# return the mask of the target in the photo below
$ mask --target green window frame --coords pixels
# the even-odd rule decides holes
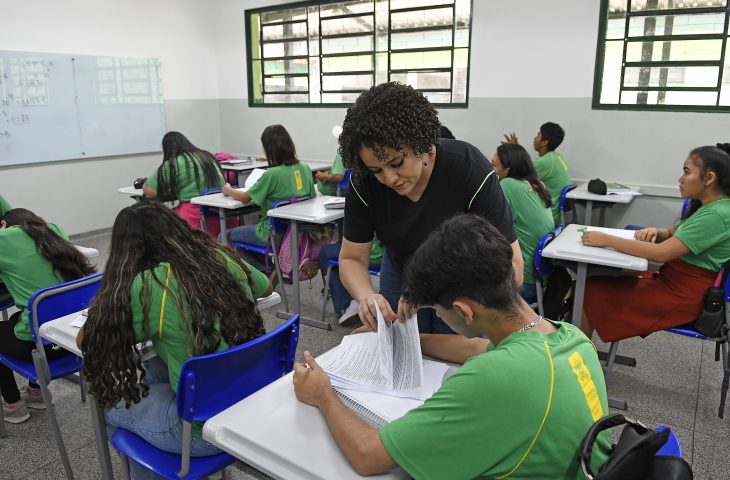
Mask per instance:
[[[728,27],[730,16],[730,2],[725,0],[601,0],[592,107],[596,109],[715,112],[730,112],[730,41]]]
[[[398,81],[412,85],[426,95],[433,104],[440,107],[468,107],[469,75],[472,9],[472,0],[317,0],[245,10],[248,100],[250,107],[339,107],[351,105],[362,91],[380,83]]]

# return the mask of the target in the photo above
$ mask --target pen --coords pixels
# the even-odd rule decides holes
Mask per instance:
[[[579,232],[583,233],[587,231],[587,227],[583,226],[582,226],[578,228],[577,227],[577,232]]]

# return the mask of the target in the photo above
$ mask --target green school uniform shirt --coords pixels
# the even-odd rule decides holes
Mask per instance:
[[[21,228],[17,226],[0,229],[0,279],[6,286],[16,306],[22,313],[19,321],[14,328],[15,335],[19,340],[32,341],[32,337],[29,322],[28,303],[32,295],[40,289],[56,285],[64,282],[63,277],[55,271],[51,263],[39,252],[33,239]],[[64,239],[69,240],[66,234],[58,225],[49,224],[50,229]]]
[[[383,255],[383,250],[382,245],[377,236],[374,236],[369,257],[369,265],[380,265],[382,261]]]
[[[0,195],[0,217],[4,216],[4,214],[8,211],[12,209],[11,205],[9,204],[5,198]]]
[[[511,211],[518,240],[522,254],[524,266],[523,273],[523,283],[528,284],[535,284],[533,261],[537,246],[542,236],[556,228],[551,209],[544,204],[538,193],[533,190],[529,182],[508,177],[500,180],[500,185]]]
[[[571,177],[566,163],[561,154],[555,151],[547,152],[544,156],[535,159],[534,166],[538,175],[543,182],[550,193],[553,205],[552,206],[553,217],[556,225],[560,223],[559,199],[562,189],[571,182]]]
[[[333,196],[337,194],[337,182],[326,182],[318,181],[317,183],[319,191],[324,195],[331,195]],[[334,160],[333,166],[331,168],[329,172],[333,175],[345,175],[345,169],[341,157],[338,153]]]
[[[187,302],[181,300],[178,282],[171,270],[168,278],[169,263],[164,262],[155,267],[139,274],[134,278],[130,290],[133,324],[136,340],[141,341],[151,340],[155,350],[163,362],[167,365],[171,389],[176,392],[182,366],[192,355],[189,350],[189,308]],[[252,301],[262,296],[268,288],[268,278],[256,269],[247,265],[252,279],[253,293],[249,287],[244,273],[228,256],[223,256],[230,272],[239,280],[242,294]],[[141,298],[144,276],[147,281],[146,295],[149,303],[148,324],[149,338],[145,335],[144,324],[144,316]],[[202,433],[202,424],[193,424],[193,433],[200,437]],[[230,347],[222,338],[217,351],[223,351]],[[165,288],[166,281],[168,286],[166,295]]]
[[[202,166],[197,156],[193,155],[180,155],[175,158],[176,167],[177,185],[176,198],[180,201],[188,201],[192,198],[202,195],[203,191],[209,188],[221,188],[225,183],[224,178],[221,172],[217,170],[213,187],[207,186]],[[154,190],[158,190],[158,170],[155,171],[145,182]],[[170,174],[169,162],[163,162],[163,175],[168,179]],[[196,184],[195,173],[196,166],[198,173],[198,181]]]
[[[486,353],[471,358],[424,404],[380,429],[380,438],[391,457],[415,479],[447,479],[496,478],[507,476],[511,479],[543,478],[548,479],[584,479],[578,459],[578,450],[586,433],[595,421],[608,413],[605,381],[595,349],[587,337],[574,326],[560,322],[551,322],[559,329],[547,335],[530,330],[511,334],[496,346],[490,345]],[[610,436],[607,430],[599,435],[593,450],[592,471],[598,471],[607,458],[610,447]]]
[[[268,215],[267,213],[274,201],[306,196],[313,198],[317,197],[310,167],[301,161],[291,165],[281,165],[267,169],[264,173],[247,192],[255,203],[261,207],[262,215],[257,226],[256,234],[263,241],[268,240],[270,228]]]
[[[723,198],[702,206],[690,217],[675,224],[675,231],[674,236],[685,244],[690,252],[680,258],[688,263],[717,273],[730,258],[730,199]]]

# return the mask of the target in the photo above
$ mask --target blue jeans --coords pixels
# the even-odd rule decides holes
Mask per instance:
[[[337,316],[341,316],[352,300],[351,296],[342,283],[339,276],[338,267],[331,268],[330,275],[329,286],[334,310]],[[319,260],[322,269],[326,271],[326,262],[330,259],[335,259],[339,257],[341,246],[341,242],[324,246],[319,253]]]
[[[537,297],[537,293],[536,284],[523,283],[520,289],[520,294],[522,298],[529,302],[532,301],[536,301]]]
[[[402,293],[402,273],[396,269],[389,257],[387,247],[382,258],[380,277],[380,293],[389,303],[393,311],[397,313],[398,302]],[[443,333],[454,334],[455,332],[442,320],[437,316],[434,309],[430,308],[420,308],[417,313],[418,327],[420,333]]]
[[[227,236],[230,243],[236,242],[265,247],[269,243],[265,240],[261,240],[256,233],[256,229],[257,225],[246,225],[234,228],[227,231]]]
[[[177,413],[175,392],[170,387],[167,367],[158,356],[147,361],[145,365],[146,372],[145,381],[149,386],[148,395],[138,403],[125,408],[123,399],[115,408],[105,412],[107,436],[110,440],[117,428],[123,428],[139,436],[157,448],[168,452],[180,454],[182,443],[182,423]],[[221,453],[219,449],[199,437],[192,436],[191,445],[191,456],[208,456]],[[158,479],[163,478],[148,470],[130,459],[130,474],[135,480]]]

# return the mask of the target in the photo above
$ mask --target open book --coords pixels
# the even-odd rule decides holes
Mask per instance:
[[[376,304],[379,331],[346,336],[330,360],[320,366],[329,374],[332,385],[345,404],[372,425],[378,427],[401,416],[422,403],[438,389],[448,368],[446,363],[422,359],[417,323],[415,315],[404,323],[395,322],[388,328]]]

